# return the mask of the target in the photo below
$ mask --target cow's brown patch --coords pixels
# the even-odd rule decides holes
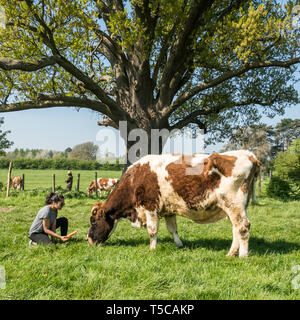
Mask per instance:
[[[237,157],[233,156],[223,155],[221,155],[217,153],[212,153],[214,154],[210,155],[208,159],[211,161],[211,165],[217,169],[218,169],[219,172],[226,177],[228,177],[232,175],[232,171]]]
[[[189,209],[197,209],[197,203],[200,201],[205,199],[208,192],[215,189],[219,186],[221,177],[215,172],[208,174],[208,169],[210,166],[210,162],[206,161],[204,164],[204,168],[201,174],[197,175],[186,175],[186,169],[191,167],[185,163],[180,164],[172,163],[167,166],[166,169],[168,172],[168,177],[167,179],[171,184],[175,192],[184,200],[187,205]]]
[[[166,168],[169,175],[167,179],[170,181],[173,188],[177,193],[186,203],[189,209],[198,209],[197,204],[205,199],[209,192],[219,187],[221,177],[219,173],[227,177],[231,175],[235,162],[237,158],[233,156],[222,155],[215,153],[204,160],[202,169],[200,174],[187,174],[187,168],[191,168],[191,161],[190,161],[184,157],[181,164],[173,163],[169,164]],[[218,172],[211,172],[212,168],[216,168]]]
[[[10,179],[11,185],[12,185],[14,189],[20,189],[22,185],[23,181],[23,178],[21,177],[15,177]]]
[[[158,179],[156,173],[152,172],[149,163],[147,163],[142,165],[138,164],[128,169],[108,198],[102,208],[106,214],[108,214],[114,219],[118,219],[122,217],[128,218],[133,221],[136,216],[135,208],[142,205],[146,210],[152,211],[158,208],[159,204],[160,188],[159,190]]]

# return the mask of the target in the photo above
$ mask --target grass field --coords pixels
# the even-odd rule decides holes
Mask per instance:
[[[9,199],[5,199],[4,191],[0,193],[0,266],[4,267],[6,272],[6,289],[0,289],[0,299],[147,299],[176,299],[185,300],[208,299],[300,299],[300,291],[292,283],[300,285],[299,274],[293,273],[291,269],[300,264],[300,201],[284,202],[261,197],[259,206],[249,206],[248,215],[251,225],[251,233],[249,258],[239,259],[225,256],[232,242],[231,224],[228,220],[206,225],[198,225],[189,220],[179,217],[178,222],[179,234],[185,246],[182,250],[176,248],[163,220],[160,224],[157,249],[149,253],[149,238],[145,229],[133,229],[129,222],[124,220],[119,223],[114,233],[104,245],[99,247],[88,245],[85,240],[89,226],[90,210],[96,198],[66,199],[66,205],[58,215],[68,217],[70,232],[76,229],[80,232],[66,243],[53,246],[45,246],[29,247],[27,235],[31,224],[39,208],[44,205],[45,192],[34,196],[27,190],[21,193],[13,192]],[[57,170],[23,171],[27,178],[27,186],[51,187],[51,173],[56,173],[58,179],[64,179],[66,172]],[[82,181],[82,190],[85,190],[94,173],[81,171]],[[99,176],[119,176],[119,172],[100,172]],[[4,170],[0,175],[0,181],[7,175]],[[13,175],[19,175],[16,169]]]
[[[67,170],[57,170],[55,169],[43,170],[14,169],[13,168],[12,177],[25,175],[25,190],[30,190],[38,188],[52,188],[52,175],[55,174],[55,178],[56,186],[60,186],[64,188],[66,185],[65,181],[67,178]],[[87,192],[87,189],[91,181],[95,179],[95,171],[83,170],[72,170],[73,180],[73,188],[74,190],[77,184],[77,174],[80,173],[80,191]],[[97,177],[108,178],[119,178],[121,175],[121,171],[97,171]],[[8,171],[4,169],[0,169],[0,182],[6,184]]]

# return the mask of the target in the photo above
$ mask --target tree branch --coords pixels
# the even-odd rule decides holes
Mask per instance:
[[[98,124],[99,126],[103,126],[108,127],[108,126],[112,127],[116,129],[119,129],[119,127],[117,123],[111,119],[107,117],[104,117],[103,121],[99,121]]]
[[[39,109],[57,107],[71,107],[69,106],[77,107],[88,108],[102,113],[110,117],[113,117],[108,107],[104,104],[96,100],[86,99],[88,98],[82,98],[71,96],[55,95],[49,96],[41,94],[35,99],[30,101],[26,101],[17,103],[5,104],[0,105],[0,113],[5,112],[9,112],[26,110],[31,109]]]
[[[192,112],[182,119],[170,127],[170,130],[177,129],[181,129],[186,126],[190,123],[198,123],[196,122],[200,120],[196,118],[199,116],[206,116],[212,114],[217,114],[221,112],[226,109],[229,109],[235,107],[247,106],[253,104],[255,104],[263,106],[269,106],[275,103],[277,98],[277,94],[271,101],[263,101],[256,97],[254,97],[250,99],[228,103],[225,105],[219,105],[215,107],[207,109],[208,110],[196,110]]]
[[[204,15],[207,10],[211,7],[215,0],[204,1],[196,1],[194,5],[190,8],[188,18],[183,26],[182,31],[178,36],[171,51],[170,55],[162,75],[162,81],[163,85],[161,89],[161,94],[160,98],[161,102],[161,105],[165,105],[170,102],[171,96],[170,87],[170,83],[174,74],[176,73],[177,69],[181,67],[185,63],[189,50],[191,54],[190,46],[194,38],[193,36],[198,28],[194,28],[202,23],[200,22]]]
[[[252,70],[267,67],[275,67],[288,68],[292,65],[300,63],[300,56],[286,61],[266,61],[254,63],[248,63],[244,64],[241,68],[232,71],[226,72],[220,76],[208,82],[201,83],[193,88],[189,91],[182,94],[177,98],[173,104],[165,108],[162,112],[162,116],[164,117],[168,116],[185,102],[201,92],[208,89],[216,86],[227,80],[240,76],[250,70]]]
[[[4,70],[19,70],[29,72],[36,71],[45,67],[53,65],[57,63],[56,58],[58,57],[54,55],[54,56],[42,58],[42,59],[35,62],[28,62],[24,60],[20,60],[8,58],[0,58],[0,68]]]
[[[52,30],[48,26],[42,17],[41,17],[36,13],[33,10],[33,0],[25,0],[29,9],[32,10],[34,16],[37,21],[43,28],[45,32],[41,34],[43,38],[45,44],[50,48],[53,53],[55,60],[59,65],[76,78],[84,84],[84,87],[93,93],[106,105],[113,110],[115,110],[115,113],[119,115],[123,115],[123,111],[113,99],[109,97],[101,87],[88,76],[73,64],[60,54],[56,46],[53,35]]]

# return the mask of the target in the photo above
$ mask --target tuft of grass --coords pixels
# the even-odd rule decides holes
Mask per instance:
[[[232,242],[232,230],[229,220],[222,220],[214,224],[200,225],[178,216],[178,231],[185,247],[181,249],[176,248],[163,220],[160,224],[157,249],[149,252],[149,237],[145,229],[133,229],[128,220],[121,220],[113,234],[105,244],[97,247],[88,245],[85,239],[89,227],[90,209],[98,199],[89,197],[71,197],[66,199],[66,206],[58,214],[69,219],[69,231],[78,230],[78,234],[65,243],[58,243],[54,246],[45,246],[29,247],[27,235],[32,222],[39,208],[43,206],[46,192],[29,192],[16,192],[6,200],[4,192],[0,193],[0,265],[4,267],[6,272],[6,289],[0,289],[0,299],[110,299],[114,300],[129,299],[171,299],[188,300],[213,299],[300,299],[300,289],[293,288],[292,282],[297,275],[292,272],[293,267],[300,264],[300,201],[291,201],[287,202],[261,197],[259,206],[249,206],[248,217],[251,222],[250,257],[241,259],[225,256]],[[36,173],[42,177],[42,173]]]

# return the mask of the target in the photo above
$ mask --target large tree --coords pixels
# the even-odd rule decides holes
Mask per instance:
[[[120,119],[127,122],[127,129],[143,128],[149,134],[151,129],[181,129],[192,124],[207,131],[217,132],[218,138],[241,119],[256,121],[259,117],[259,110],[270,115],[282,112],[286,106],[298,102],[298,96],[293,86],[295,79],[296,64],[300,62],[299,43],[299,29],[293,27],[291,11],[296,2],[289,1],[283,9],[276,1],[212,0],[45,0],[0,0],[6,12],[6,29],[0,29],[0,82],[1,112],[54,107],[72,107],[93,109],[106,117],[98,125],[110,125],[118,129]]]

